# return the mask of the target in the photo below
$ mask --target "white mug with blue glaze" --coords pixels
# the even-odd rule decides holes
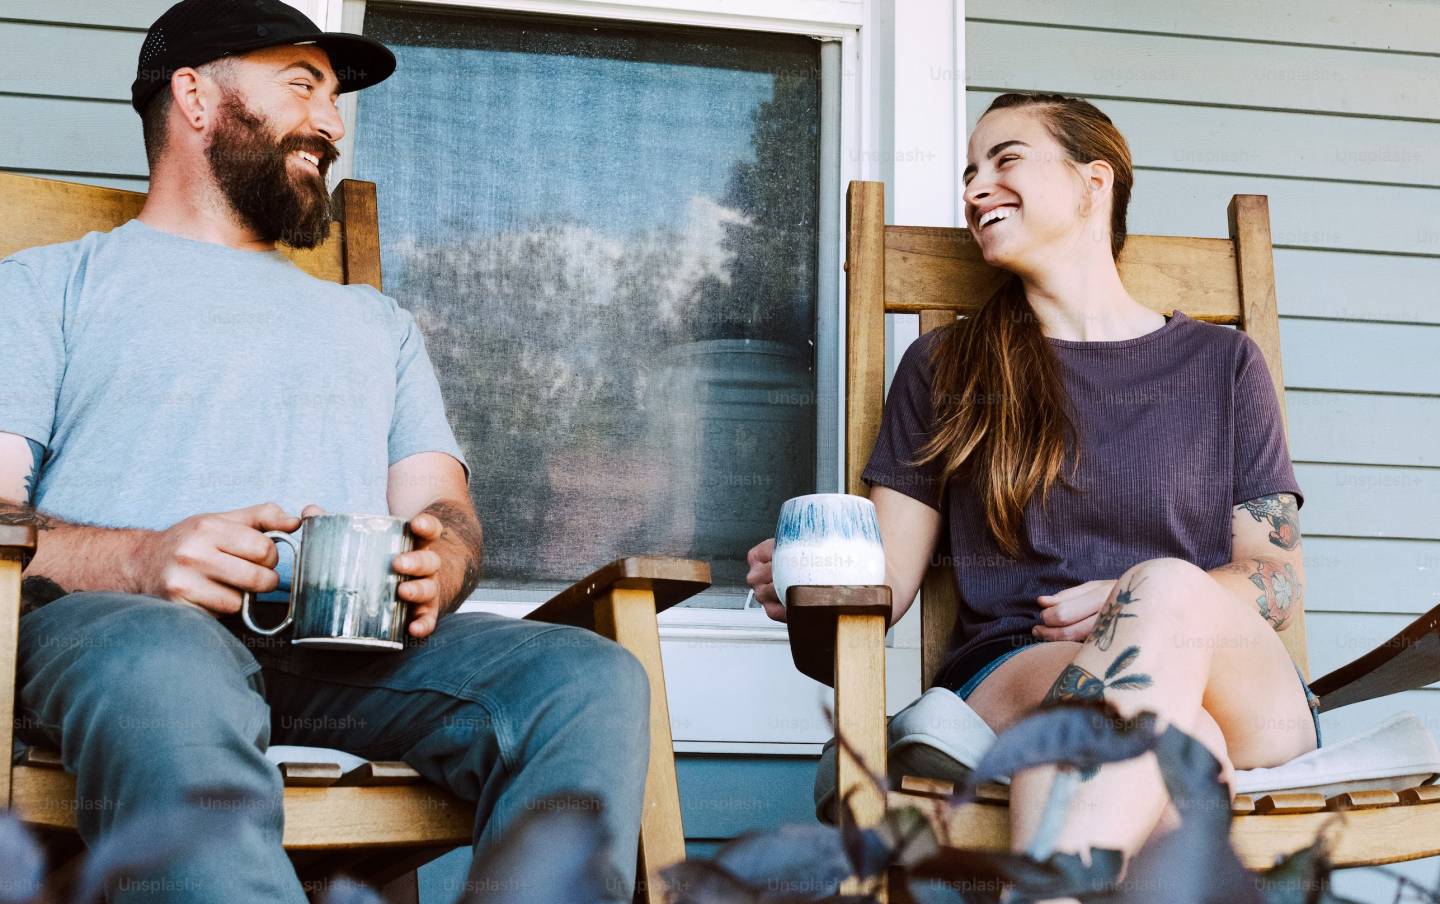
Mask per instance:
[[[861,496],[835,493],[824,493],[794,497],[782,504],[776,528],[772,567],[773,583],[781,604],[785,604],[788,587],[800,585],[880,585],[885,583],[885,560],[875,507],[871,501]]]

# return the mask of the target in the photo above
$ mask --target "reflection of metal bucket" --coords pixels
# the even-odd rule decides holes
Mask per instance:
[[[692,511],[690,556],[711,561],[715,583],[741,583],[746,570],[745,555],[754,544],[768,537],[781,504],[789,497],[814,492],[816,407],[811,352],[786,343],[728,339],[699,341],[673,347],[659,358],[657,372],[665,412],[658,417],[668,425],[676,480],[669,510],[672,516]]]

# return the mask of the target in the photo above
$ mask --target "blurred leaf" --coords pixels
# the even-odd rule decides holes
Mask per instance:
[[[1167,790],[1180,816],[1180,825],[1146,845],[1134,857],[1117,893],[1096,898],[1096,902],[1135,904],[1164,900],[1169,904],[1206,904],[1213,901],[1229,904],[1262,904],[1263,899],[1254,876],[1245,870],[1230,842],[1230,802],[1227,790],[1220,780],[1221,764],[1203,744],[1171,724],[1160,737],[1155,751]]]
[[[910,871],[910,876],[944,881],[952,887],[968,892],[974,901],[994,900],[1001,882],[1013,884],[1022,895],[1038,900],[1056,897],[1087,895],[1108,888],[1114,881],[1122,865],[1121,852],[1111,849],[1091,848],[1089,866],[1075,853],[1058,852],[1041,861],[1022,853],[953,848],[942,850],[937,856],[917,864]]]
[[[384,900],[374,888],[351,877],[341,875],[330,879],[325,892],[320,900],[320,904],[385,904]]]
[[[43,850],[31,833],[10,810],[0,811],[0,904],[25,904],[39,896],[44,878],[45,859]]]
[[[803,890],[812,897],[837,893],[841,883],[853,874],[838,829],[823,825],[786,825],[770,831],[747,833],[729,842],[716,852],[712,862],[743,883],[773,891]]]
[[[607,834],[601,821],[602,802],[596,797],[563,794],[546,797],[529,804],[531,809],[512,824],[503,837],[473,862],[467,882],[468,893],[461,899],[464,904],[550,904],[561,901],[592,902],[617,900],[614,886],[619,883],[604,858]]]
[[[1266,904],[1308,904],[1317,899],[1319,892],[1328,884],[1327,878],[1329,871],[1323,838],[1317,838],[1315,843],[1281,858],[1278,863],[1259,877],[1259,884]]]
[[[182,855],[193,855],[207,846],[227,844],[237,831],[240,814],[265,804],[259,796],[245,789],[227,786],[212,786],[188,791],[182,801],[169,801],[155,805],[115,824],[90,852],[83,866],[73,899],[78,904],[89,904],[97,899],[111,883],[165,866]]]
[[[1062,763],[1078,768],[1086,768],[1105,763],[1130,759],[1153,749],[1156,743],[1155,715],[1147,710],[1127,719],[1121,716],[1113,705],[1102,699],[1073,699],[1047,704],[1001,733],[982,758],[967,782],[965,797],[969,797],[981,783],[1028,768],[1053,763]]]
[[[843,816],[840,822],[840,828],[844,851],[854,875],[867,879],[880,875],[890,863],[893,847],[889,840],[872,829],[858,827],[850,801],[856,790],[852,789],[839,803]]]
[[[888,809],[882,822],[876,829],[883,843],[892,849],[891,864],[906,867],[931,858],[939,854],[940,846],[928,817],[916,807],[897,807]]]
[[[667,885],[667,904],[748,904],[761,902],[760,892],[751,887],[711,861],[686,860],[670,866],[660,872]]]
[[[667,885],[667,904],[875,904],[874,897],[863,895],[842,895],[838,893],[838,883],[811,885],[803,879],[790,881],[762,877],[759,881],[747,883],[713,861],[687,860],[661,870]],[[750,833],[750,841],[762,846],[773,832]],[[755,849],[749,848],[748,853],[753,854]]]
[[[979,892],[963,893],[950,884],[940,880],[907,876],[907,889],[912,899],[918,904],[991,904],[998,901],[998,891],[993,895],[983,895]]]

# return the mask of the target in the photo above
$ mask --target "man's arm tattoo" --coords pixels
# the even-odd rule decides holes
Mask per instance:
[[[56,520],[27,504],[16,503],[0,499],[0,525],[33,525],[40,531],[52,529],[59,525]]]
[[[442,614],[448,614],[459,608],[478,585],[483,563],[483,535],[477,520],[463,508],[449,501],[437,500],[426,507],[422,513],[428,513],[440,520],[445,530],[439,542],[451,541],[464,559],[464,569],[460,579],[460,586],[453,596],[442,608]]]
[[[35,491],[38,481],[45,447],[33,439],[25,437],[32,455],[32,467],[25,477],[25,484],[24,501],[33,504]]]
[[[30,505],[15,503],[0,499],[0,525],[34,526],[37,531],[37,549],[44,532],[54,529],[64,523],[41,512]],[[21,616],[69,593],[53,580],[41,575],[30,575],[23,578],[21,589]]]

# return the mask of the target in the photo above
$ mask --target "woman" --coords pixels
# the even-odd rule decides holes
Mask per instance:
[[[1013,275],[972,317],[926,335],[907,349],[894,377],[876,447],[863,473],[879,517],[897,622],[915,598],[946,518],[961,602],[957,632],[937,683],[954,689],[998,734],[1047,698],[1104,697],[1126,715],[1148,709],[1205,743],[1222,764],[1222,780],[1233,790],[1233,770],[1280,764],[1319,746],[1318,707],[1278,635],[1301,602],[1303,578],[1297,511],[1303,501],[1288,454],[1273,386],[1257,344],[1240,331],[1150,310],[1126,293],[1117,270],[1133,176],[1128,145],[1106,115],[1085,101],[1054,95],[1005,94],[994,100],[971,134],[964,180],[967,224],[986,261]],[[1127,857],[1175,822],[1153,754],[1104,767],[1080,786],[1056,848],[1088,858],[1090,846],[1123,850]],[[1022,852],[1034,833],[1056,766],[1024,770],[1011,779],[1012,849]],[[751,549],[748,582],[772,618],[785,620],[771,580],[772,539]]]

